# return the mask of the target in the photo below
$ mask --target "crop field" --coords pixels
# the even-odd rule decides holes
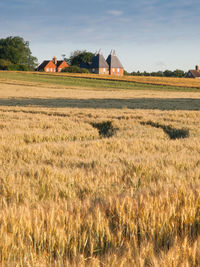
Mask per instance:
[[[193,88],[177,88],[172,86],[164,87],[157,85],[80,79],[71,77],[59,77],[41,78],[34,74],[6,73],[0,72],[0,266],[77,266],[88,267],[119,266],[123,267],[176,266],[200,266],[200,106],[200,90]]]
[[[123,82],[133,82],[141,84],[146,84],[151,85],[149,84],[155,85],[172,86],[179,87],[200,88],[200,79],[177,78],[169,77],[163,77],[143,76],[125,76],[121,77],[115,76],[116,77],[104,75],[86,74],[76,74],[58,73],[60,74],[55,74],[53,75],[60,76],[76,77],[83,78],[88,78],[102,80],[125,81]],[[41,74],[45,75],[45,72]]]
[[[0,71],[0,79],[5,78],[12,79],[33,81],[38,80],[42,82],[46,82],[60,84],[66,84],[66,77],[67,79],[67,83],[73,86],[78,85],[84,86],[86,85],[94,87],[98,87],[100,86],[107,87],[109,80],[109,87],[113,88],[117,88],[130,89],[134,87],[134,89],[140,89],[146,87],[146,85],[154,90],[159,90],[163,89],[168,90],[183,90],[183,89],[191,91],[191,89],[195,90],[195,88],[200,89],[200,79],[178,78],[169,77],[133,76],[123,76],[123,77],[103,75],[91,74],[84,74],[62,73],[56,73],[34,72],[28,72],[26,73],[22,72],[18,72]],[[97,85],[96,80],[99,80]],[[87,82],[89,78],[91,81]],[[157,84],[157,87],[153,86]]]

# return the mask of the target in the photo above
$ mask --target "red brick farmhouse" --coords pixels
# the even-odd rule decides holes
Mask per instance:
[[[62,70],[63,69],[69,67],[69,65],[63,60],[57,60],[55,57],[51,60],[46,60],[41,63],[36,69],[36,71],[52,72],[61,72]]]
[[[189,70],[185,76],[185,78],[200,78],[200,72],[199,67],[200,66],[196,65],[195,69]]]

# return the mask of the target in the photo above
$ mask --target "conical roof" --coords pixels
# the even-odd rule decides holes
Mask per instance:
[[[105,59],[101,53],[99,53],[93,57],[92,60],[91,68],[109,68],[108,64]]]
[[[107,60],[106,60],[110,68],[122,68],[123,70],[123,66],[116,55],[115,51],[111,51],[110,55],[108,56]]]

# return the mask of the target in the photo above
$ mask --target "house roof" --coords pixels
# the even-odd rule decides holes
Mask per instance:
[[[63,60],[57,60],[57,62],[56,66],[59,67],[63,62]]]
[[[51,62],[54,64],[54,62],[51,60],[46,60],[42,62],[36,69],[38,71],[43,69]],[[62,60],[58,60],[57,63],[56,65],[55,63],[55,68],[56,66],[57,68],[64,62],[66,62]]]
[[[123,70],[123,67],[121,63],[116,55],[115,51],[113,51],[115,50],[111,51],[110,55],[108,56],[107,60],[106,60],[110,68],[122,68]]]
[[[56,67],[57,66],[58,67],[64,62],[66,61],[62,60],[58,60],[57,63]],[[67,63],[66,62],[66,64],[67,64]]]
[[[92,64],[91,62],[90,68],[109,68],[108,64],[105,59],[101,53],[99,53],[92,58]]]
[[[40,70],[44,69],[51,60],[46,60],[42,62],[42,63],[35,69],[39,71]]]
[[[200,70],[189,70],[189,72],[191,72],[194,77],[200,77]]]

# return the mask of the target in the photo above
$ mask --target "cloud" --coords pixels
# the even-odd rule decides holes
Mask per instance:
[[[107,13],[113,16],[119,16],[123,15],[123,11],[117,10],[109,10]]]

